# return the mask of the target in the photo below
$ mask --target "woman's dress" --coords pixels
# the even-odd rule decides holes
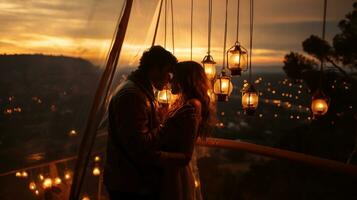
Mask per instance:
[[[195,186],[195,179],[190,161],[191,161],[197,136],[198,129],[200,122],[200,113],[199,108],[192,103],[187,103],[174,111],[165,123],[165,131],[167,135],[167,139],[161,149],[163,151],[161,156],[165,161],[163,165],[164,169],[161,192],[162,190],[161,199],[166,200],[190,200],[201,199],[198,191]],[[200,181],[196,180],[196,184]],[[166,154],[165,152],[170,152]]]

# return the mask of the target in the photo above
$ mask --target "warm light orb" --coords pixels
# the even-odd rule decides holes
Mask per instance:
[[[57,177],[54,179],[54,185],[58,185],[62,183],[62,182],[61,178]]]
[[[82,199],[83,200],[89,200],[91,199],[87,196],[83,196]]]
[[[35,194],[38,195],[39,195],[39,190],[35,190]]]
[[[216,74],[216,66],[215,68],[216,63],[213,59],[211,55],[206,55],[203,59],[201,63],[202,63],[207,77],[209,81],[210,80],[213,80],[215,78]]]
[[[322,116],[326,114],[328,110],[328,100],[325,96],[322,91],[318,90],[317,90],[313,96],[312,99],[311,106],[311,110],[314,117],[318,117]]]
[[[244,47],[239,44],[239,42],[236,42],[227,52],[228,69],[231,71],[231,75],[241,75],[241,72],[246,70],[247,68],[247,55],[248,57],[247,51]]]
[[[24,170],[21,174],[21,176],[25,178],[28,177],[28,173],[25,171]]]
[[[242,107],[244,110],[246,114],[250,115],[254,114],[255,111],[258,106],[259,98],[258,94],[253,85],[252,84],[248,84],[243,90],[242,97]]]
[[[321,116],[327,113],[328,109],[328,104],[326,100],[324,99],[313,99],[311,105],[311,109],[313,113],[314,116]]]
[[[44,180],[44,176],[41,174],[39,174],[38,177],[40,180]]]
[[[213,91],[217,96],[217,100],[220,101],[228,101],[228,96],[232,93],[233,89],[233,85],[229,76],[226,76],[224,72],[222,72],[221,76],[217,78],[215,82],[214,83],[214,88],[213,86],[214,91]]]
[[[70,180],[71,178],[71,172],[67,171],[66,173],[65,171],[64,178],[66,180]]]
[[[21,172],[16,172],[15,175],[17,177],[22,177],[22,176]]]
[[[98,156],[95,156],[94,159],[95,162],[98,162],[102,159]]]
[[[45,178],[43,182],[42,186],[44,189],[48,189],[51,188],[53,183],[51,178]]]
[[[36,183],[32,181],[32,182],[29,183],[29,189],[31,190],[35,190],[36,188]]]
[[[199,181],[197,180],[195,180],[194,183],[196,188],[198,188],[200,185]]]
[[[76,136],[77,135],[77,131],[73,129],[74,130],[70,130],[69,133],[70,136]]]
[[[100,169],[98,168],[100,167],[94,167],[92,172],[94,176],[99,176],[101,173]]]

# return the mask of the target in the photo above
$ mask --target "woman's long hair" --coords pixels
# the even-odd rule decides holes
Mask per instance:
[[[215,115],[214,107],[210,101],[210,97],[208,95],[208,90],[211,89],[211,85],[207,77],[203,68],[199,63],[192,61],[185,61],[183,62],[179,62],[174,68],[174,75],[177,82],[179,83],[181,92],[181,96],[177,102],[173,107],[175,108],[186,101],[190,99],[196,99],[200,101],[202,107],[201,110],[201,121],[198,132],[198,136],[205,138],[211,132],[213,124],[215,120],[214,113]]]

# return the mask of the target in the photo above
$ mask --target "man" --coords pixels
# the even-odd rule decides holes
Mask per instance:
[[[153,86],[160,91],[169,81],[172,67],[177,64],[177,59],[169,52],[160,46],[153,46],[143,54],[140,60],[140,64],[137,70],[132,73],[125,82],[120,85],[109,106],[109,121],[107,153],[104,175],[104,182],[108,190],[111,200],[118,199],[159,199],[160,177],[160,169],[155,165],[159,156],[155,151],[161,136],[160,127],[156,115],[155,100]]]

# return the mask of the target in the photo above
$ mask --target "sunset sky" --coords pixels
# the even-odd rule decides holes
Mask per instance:
[[[98,65],[102,65],[109,50],[111,39],[115,29],[116,22],[123,5],[123,0],[78,0],[74,1],[56,0],[0,0],[0,54],[29,53],[41,53],[55,55],[66,55],[86,58]],[[280,65],[285,54],[290,51],[302,51],[301,42],[311,34],[321,35],[323,0],[255,0],[255,17],[253,43],[253,65]],[[158,6],[158,0],[134,0],[132,12],[120,62],[123,65],[136,65],[143,50],[149,47],[153,36],[155,21],[155,12]],[[190,0],[173,0],[174,10],[175,55],[181,60],[189,59],[190,53]],[[197,61],[201,60],[207,51],[207,20],[208,0],[194,0],[193,59]],[[223,52],[224,16],[225,1],[219,0],[213,0],[212,45],[212,56],[221,65]],[[344,18],[345,14],[351,11],[353,0],[328,0],[327,21],[327,39],[330,40],[339,31],[337,27],[338,21]],[[249,0],[241,0],[240,31],[240,41],[247,49],[249,42]],[[235,42],[236,10],[237,0],[229,0],[229,10],[227,48]],[[164,31],[162,17],[156,43],[163,45]],[[167,47],[172,52],[171,37],[171,18],[168,18]]]

